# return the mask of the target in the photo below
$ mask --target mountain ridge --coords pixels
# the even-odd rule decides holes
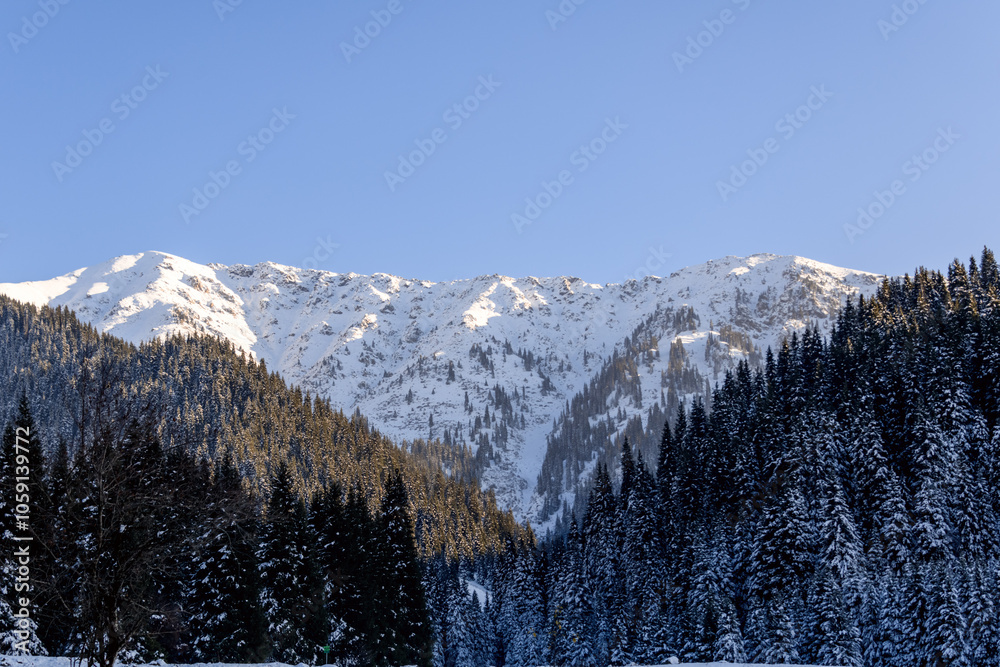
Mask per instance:
[[[624,423],[608,419],[619,434],[637,417],[647,422],[650,404],[706,392],[725,370],[812,324],[825,331],[847,297],[872,292],[882,277],[794,256],[760,253],[745,257],[730,256],[675,271],[668,276],[601,285],[570,276],[517,278],[495,274],[454,281],[423,281],[382,273],[369,275],[302,269],[272,262],[249,265],[198,264],[171,253],[151,252],[122,256],[45,281],[0,284],[0,293],[38,305],[67,306],[99,329],[135,342],[177,333],[205,332],[231,341],[301,388],[326,397],[346,410],[361,409],[381,431],[400,442],[431,438],[472,445],[482,463],[484,485],[493,487],[502,502],[528,518],[545,521],[534,490],[556,419],[639,329],[650,336],[630,389],[608,393],[608,410],[625,416]]]

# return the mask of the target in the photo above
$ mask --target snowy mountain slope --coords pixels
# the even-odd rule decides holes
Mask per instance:
[[[824,330],[848,295],[873,291],[880,277],[793,257],[760,254],[745,258],[729,257],[678,271],[669,277],[600,286],[574,278],[512,278],[496,275],[444,283],[411,280],[385,274],[366,276],[294,268],[271,263],[248,266],[200,265],[170,254],[150,252],[118,258],[47,281],[0,285],[0,292],[30,303],[67,306],[100,329],[133,341],[176,333],[203,332],[229,339],[304,389],[327,397],[348,412],[358,407],[383,432],[401,441],[430,437],[473,446],[484,467],[484,483],[495,488],[500,501],[518,511],[539,510],[532,496],[555,420],[606,364],[624,339],[639,330],[653,333],[653,345],[636,371],[640,395],[610,394],[607,409],[635,419],[670,390],[675,395],[690,394],[692,376],[713,382],[728,368],[814,321]],[[679,355],[690,371],[686,376],[668,373],[673,345],[675,372]]]

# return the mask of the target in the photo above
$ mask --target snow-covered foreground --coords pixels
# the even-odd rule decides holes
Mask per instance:
[[[0,667],[78,667],[78,663],[66,657],[6,656],[0,656]],[[687,667],[766,667],[750,663],[743,664],[725,663],[679,663]],[[251,667],[246,665],[222,663],[197,663],[189,667],[208,667]],[[140,667],[188,667],[187,665],[169,665],[161,660],[148,665],[136,666]],[[280,663],[260,663],[252,667],[296,667]],[[815,667],[803,665],[769,665],[768,667]],[[675,665],[652,665],[650,666],[635,666],[638,667],[675,667]]]

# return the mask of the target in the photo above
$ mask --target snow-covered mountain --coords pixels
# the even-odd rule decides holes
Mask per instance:
[[[543,504],[534,492],[549,440],[558,435],[557,419],[567,411],[569,402],[622,354],[636,355],[629,391],[611,391],[606,398],[607,422],[619,432],[638,417],[646,420],[654,403],[667,409],[667,395],[680,396],[700,391],[742,358],[757,359],[763,350],[812,322],[825,330],[848,295],[873,292],[881,277],[796,257],[759,254],[745,258],[728,257],[678,271],[669,277],[600,286],[575,278],[513,278],[496,275],[438,283],[381,275],[340,274],[264,263],[253,266],[201,265],[170,254],[151,252],[118,258],[47,281],[0,285],[0,292],[30,303],[67,306],[102,330],[135,342],[174,333],[204,332],[229,339],[305,390],[325,396],[348,413],[358,407],[381,431],[401,441],[430,437],[473,446],[484,466],[483,483],[495,488],[499,501],[535,520]],[[642,337],[643,345],[622,345]],[[575,479],[561,485],[572,490]]]

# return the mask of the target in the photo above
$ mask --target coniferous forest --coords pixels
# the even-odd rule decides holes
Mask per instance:
[[[657,462],[642,460],[624,443],[618,471],[601,469],[586,507],[580,507],[567,535],[532,550],[506,553],[495,575],[496,659],[512,664],[659,664],[674,654],[683,660],[844,665],[996,665],[1000,656],[998,559],[1000,364],[1000,276],[993,254],[986,250],[979,262],[952,263],[946,275],[923,270],[903,279],[885,281],[874,298],[848,303],[827,340],[811,330],[768,353],[762,369],[742,365],[713,392],[710,414],[700,402],[681,410],[663,433]]]
[[[0,368],[6,380],[0,414],[7,414],[2,455],[0,518],[6,545],[30,536],[31,632],[27,645],[18,633],[15,550],[3,550],[0,642],[7,650],[83,656],[95,664],[110,665],[116,658],[246,662],[273,660],[313,663],[327,659],[345,664],[429,664],[433,637],[423,585],[423,563],[434,554],[453,561],[489,557],[511,541],[519,544],[531,536],[475,484],[474,457],[467,451],[424,442],[397,447],[357,415],[347,417],[326,402],[304,394],[224,342],[209,337],[175,338],[134,346],[95,331],[64,309],[38,309],[0,297]],[[21,531],[15,513],[22,477],[29,476],[30,519]]]
[[[395,446],[366,423],[294,388],[226,344],[209,338],[168,339],[135,347],[95,331],[64,310],[38,309],[0,298],[0,370],[7,379],[0,407],[5,420],[0,518],[5,537],[31,536],[32,631],[27,641],[16,632],[16,559],[5,550],[0,616],[3,649],[81,656],[105,667],[120,658],[244,662],[260,661],[449,667],[661,664],[674,655],[684,660],[900,667],[914,665],[996,665],[1000,659],[1000,273],[991,251],[977,259],[884,282],[874,297],[848,301],[828,337],[811,328],[767,352],[759,367],[743,363],[713,390],[710,403],[682,404],[662,430],[657,460],[647,460],[624,441],[619,459],[597,468],[589,498],[580,501],[560,534],[539,541],[479,489],[472,453],[437,443]],[[30,526],[17,519],[21,493],[31,497]]]

